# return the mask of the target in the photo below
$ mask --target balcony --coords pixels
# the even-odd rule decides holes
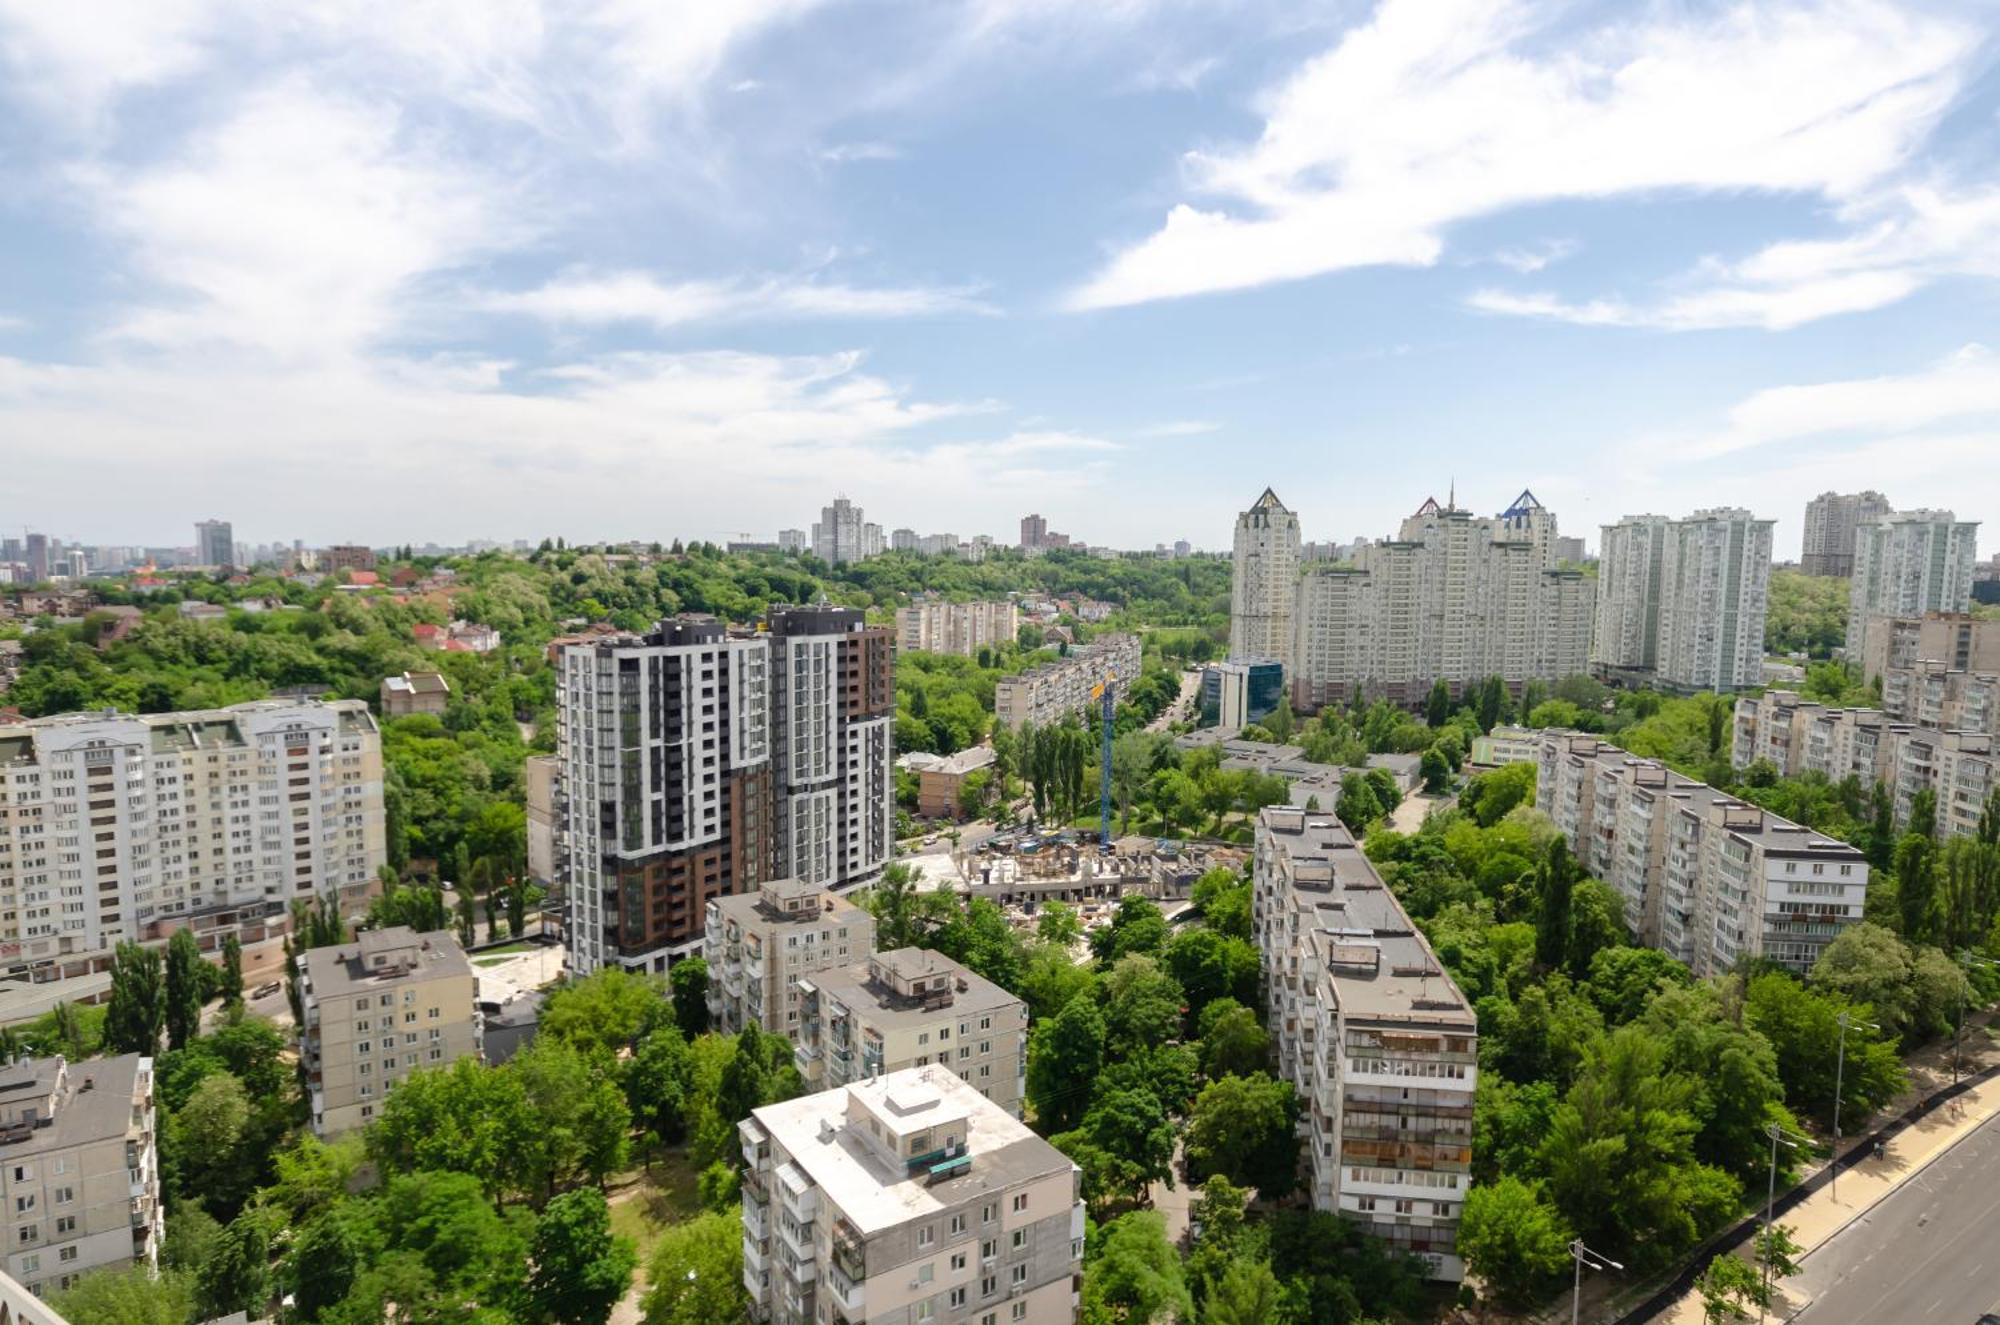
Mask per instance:
[[[857,1231],[844,1219],[835,1219],[830,1231],[832,1261],[835,1268],[849,1280],[858,1281],[866,1278],[864,1246]]]

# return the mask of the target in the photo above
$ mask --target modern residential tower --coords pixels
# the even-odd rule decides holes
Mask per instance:
[[[895,710],[890,630],[866,625],[861,610],[823,605],[773,608],[769,614],[770,680],[769,750],[777,799],[775,873],[841,891],[876,879],[891,854],[894,826],[893,722]]]
[[[1848,577],[1854,568],[1857,528],[1894,509],[1881,493],[1870,490],[1854,494],[1822,493],[1808,504],[1805,510],[1801,570],[1805,575]]]
[[[1884,514],[1857,527],[1845,656],[1858,662],[1868,654],[1870,632],[1882,617],[1917,617],[1929,612],[1963,613],[1970,607],[1976,552],[1977,522],[1959,521],[1949,510],[1919,510]]]
[[[208,520],[195,523],[195,558],[198,565],[226,568],[233,567],[236,560],[232,525],[229,521]]]
[[[1250,508],[1238,515],[1234,534],[1229,657],[1289,659],[1292,649],[1292,623],[1300,554],[1300,532],[1298,518],[1267,487]]]
[[[1676,520],[1655,516],[1633,516],[1602,528],[1595,631],[1591,657],[1593,670],[1606,678],[1683,692],[1735,690],[1762,685],[1763,636],[1768,603],[1773,521],[1761,520],[1742,509],[1714,509]]]

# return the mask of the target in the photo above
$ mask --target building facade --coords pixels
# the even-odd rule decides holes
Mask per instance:
[[[800,1016],[794,1056],[810,1091],[850,1084],[930,1064],[946,1067],[985,1098],[1019,1118],[1025,1091],[1026,1008],[1021,999],[935,951],[911,947],[870,954],[865,961],[830,968],[799,978]]]
[[[1963,613],[1970,608],[1978,522],[1960,521],[1947,510],[1920,510],[1885,514],[1857,527],[1845,656],[1863,660],[1870,652],[1870,636],[1880,618],[1911,618],[1934,612]]]
[[[1592,671],[1606,679],[1688,693],[1703,690],[1730,691],[1762,685],[1763,646],[1774,521],[1758,519],[1746,510],[1718,507],[1676,521],[1657,516],[1632,516],[1601,529],[1600,568],[1591,655]]]
[[[1853,573],[1857,528],[1893,511],[1892,505],[1881,493],[1870,490],[1854,494],[1822,493],[1807,504],[1804,517],[1801,569],[1803,574],[1846,578]]]
[[[559,795],[561,760],[557,755],[531,755],[524,760],[524,799],[527,866],[530,877],[548,889],[558,881],[557,845],[560,829],[557,814]]]
[[[150,1272],[156,1268],[164,1231],[157,1154],[153,1059],[130,1054],[71,1063],[61,1056],[19,1059],[0,1066],[0,1193],[14,1223],[5,1258],[5,1273],[37,1296],[68,1287],[89,1271],[135,1266]]]
[[[770,881],[761,890],[711,899],[707,907],[703,954],[710,972],[707,1001],[712,1022],[726,1034],[735,1034],[752,1021],[797,1043],[800,1032],[800,993],[796,982],[815,973],[862,960],[874,951],[875,920],[868,911],[826,889],[790,878]]]
[[[812,551],[818,559],[830,565],[842,564],[863,559],[872,554],[866,542],[868,526],[862,509],[845,497],[839,497],[829,506],[822,508],[821,519],[812,526]],[[877,525],[876,538],[879,543],[880,533]]]
[[[325,1139],[368,1125],[393,1086],[416,1071],[440,1069],[462,1057],[479,1057],[483,1048],[474,972],[454,934],[449,929],[419,934],[405,925],[361,932],[352,943],[307,950],[299,964],[303,1019],[299,1029],[301,1064],[305,1072],[315,1133]]]
[[[711,617],[685,616],[661,622],[647,635],[603,635],[562,647],[558,670],[559,752],[555,806],[557,868],[569,899],[567,932],[572,969],[587,972],[609,965],[658,971],[699,942],[706,905],[716,896],[753,889],[774,874],[777,857],[777,807],[772,770],[771,643],[761,635],[729,631]]]
[[[1304,1107],[1300,1127],[1311,1163],[1311,1198],[1316,1208],[1339,1213],[1393,1248],[1422,1257],[1434,1278],[1457,1282],[1465,1273],[1455,1237],[1470,1179],[1473,1103],[1478,1080],[1477,1019],[1471,1007],[1350,834],[1334,816],[1291,807],[1267,807],[1258,815],[1252,922],[1260,950],[1281,1077],[1292,1082]]]
[[[362,545],[334,545],[320,554],[318,569],[329,575],[336,575],[345,571],[374,571],[377,563],[373,549]]]
[[[1143,651],[1136,635],[1117,634],[1102,636],[1060,658],[997,681],[995,692],[995,720],[1016,732],[1025,724],[1045,727],[1085,713],[1095,700],[1098,688],[1107,682],[1128,683],[1139,676]]]
[[[944,653],[973,657],[983,648],[996,648],[1015,643],[1019,625],[1019,607],[1011,600],[965,602],[959,603],[922,595],[897,611],[897,645],[899,650]]]
[[[86,712],[0,725],[0,974],[48,981],[107,969],[114,947],[123,940],[162,945],[179,929],[192,929],[202,949],[218,959],[225,936],[237,936],[252,974],[276,965],[292,900],[337,893],[343,905],[363,904],[375,889],[386,856],[381,740],[364,700],[334,701],[261,701],[216,710],[139,716]]]
[[[823,606],[773,607],[767,624],[771,653],[770,751],[778,804],[775,877],[792,877],[826,887],[845,889],[874,881],[891,856],[894,828],[893,733],[894,703],[891,637],[887,628],[867,626],[860,609]]]
[[[1568,731],[1544,732],[1539,753],[1536,801],[1567,839],[1583,870],[1599,878],[1621,896],[1625,922],[1639,943],[1665,951],[1703,977],[1727,973],[1745,959],[1764,958],[1804,975],[1839,932],[1862,919],[1869,878],[1868,860],[1857,849],[1597,739]]]
[[[1517,692],[1530,680],[1553,681],[1586,670],[1595,587],[1581,571],[1557,567],[1555,516],[1526,492],[1506,512],[1490,519],[1430,499],[1404,522],[1397,538],[1362,546],[1351,565],[1316,565],[1297,583],[1290,673],[1293,704],[1305,710],[1364,694],[1406,704],[1420,703],[1439,679],[1458,694],[1472,683],[1498,674]]]
[[[407,672],[384,678],[380,687],[381,712],[385,719],[422,713],[442,717],[448,707],[451,690],[447,679],[439,672]]]
[[[1886,695],[1895,686],[1897,674],[1932,665],[1959,672],[2000,673],[2000,621],[1984,620],[1962,613],[1929,613],[1919,616],[1877,618],[1870,627],[1865,650],[1859,655],[1849,654],[1850,660],[1859,663],[1867,680],[1882,679]]]
[[[195,523],[195,556],[197,564],[227,569],[235,565],[236,559],[232,525],[229,521],[208,520]]]
[[[1234,531],[1229,653],[1232,658],[1289,658],[1292,650],[1292,619],[1300,561],[1300,531],[1298,518],[1267,487],[1249,509],[1239,514]]]
[[[833,1321],[934,1322],[938,1325],[1059,1325],[1078,1319],[1084,1227],[1080,1172],[1069,1159],[952,1073],[932,1064],[757,1109],[738,1127],[746,1169],[742,1182],[743,1270],[752,1319],[783,1325],[826,1325]]]
[[[1201,684],[1201,725],[1240,729],[1258,722],[1275,711],[1285,695],[1284,665],[1276,659],[1233,659],[1227,662],[1207,664],[1203,670]]]

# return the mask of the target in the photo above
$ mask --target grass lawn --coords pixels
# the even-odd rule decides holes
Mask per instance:
[[[655,1243],[666,1226],[684,1221],[702,1212],[697,1189],[697,1174],[684,1150],[675,1149],[655,1156],[649,1170],[646,1166],[619,1176],[610,1194],[610,1214],[613,1233],[631,1238],[638,1249],[641,1277]]]

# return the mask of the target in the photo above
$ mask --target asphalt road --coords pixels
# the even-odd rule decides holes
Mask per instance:
[[[1802,1274],[1790,1285],[1795,1295],[1809,1295],[1808,1305],[1791,1319],[1810,1325],[1971,1325],[1986,1311],[2000,1311],[2000,1158],[2000,1116],[1972,1133],[1806,1259]]]

